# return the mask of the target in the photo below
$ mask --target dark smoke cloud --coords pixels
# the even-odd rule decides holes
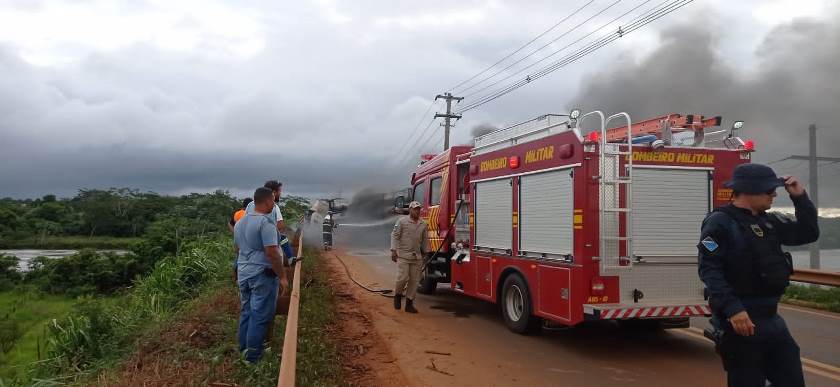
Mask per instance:
[[[639,61],[627,55],[608,71],[589,76],[583,83],[573,105],[610,112],[628,111],[635,120],[674,112],[724,116],[723,126],[728,128],[734,120],[746,120],[746,129],[740,135],[755,139],[757,144],[756,162],[771,162],[793,154],[808,154],[808,124],[815,123],[823,129],[818,131],[818,155],[840,157],[840,85],[837,78],[837,65],[840,61],[840,27],[835,23],[798,19],[771,30],[754,53],[757,61],[756,72],[744,74],[738,63],[728,63],[717,51],[719,35],[714,31],[696,27],[665,30],[661,35],[662,45],[647,57]],[[821,169],[820,202],[825,207],[840,207],[840,168],[837,164]],[[807,163],[786,161],[772,164],[781,173],[792,173],[807,181]],[[825,20],[836,20],[836,15]]]
[[[499,130],[500,128],[496,126],[486,123],[482,123],[471,128],[470,133],[473,138],[476,138],[490,133]]]

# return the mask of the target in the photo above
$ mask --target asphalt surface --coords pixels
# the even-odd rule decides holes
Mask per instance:
[[[646,331],[623,328],[609,322],[584,324],[574,328],[544,330],[539,336],[522,336],[508,331],[495,305],[452,292],[440,285],[437,294],[430,296],[419,295],[417,303],[422,316],[411,323],[421,324],[416,329],[435,333],[434,343],[442,342],[440,350],[455,350],[468,354],[469,363],[462,359],[453,360],[450,366],[456,368],[478,367],[474,372],[482,377],[482,383],[494,385],[582,385],[701,386],[725,385],[725,375],[711,342],[701,336],[706,319],[693,319],[691,328],[662,331]],[[807,386],[840,386],[840,315],[796,307],[783,307],[782,313],[801,348]],[[354,236],[359,230],[337,232],[337,253],[350,264],[354,276],[375,286],[386,288],[392,283],[395,267],[389,258],[387,246],[381,237],[370,240]],[[418,374],[414,383],[458,385],[466,380],[453,378],[430,382]],[[467,379],[470,386],[479,379]],[[386,337],[397,332],[385,332]]]

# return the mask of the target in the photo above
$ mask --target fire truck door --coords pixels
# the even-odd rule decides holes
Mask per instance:
[[[513,190],[510,177],[491,181],[477,182],[475,186],[474,197],[475,202],[474,231],[476,238],[473,250],[479,252],[476,257],[476,267],[477,293],[488,297],[492,296],[492,265],[491,259],[493,255],[505,255],[511,253],[512,245],[512,228],[513,212],[512,195]]]
[[[540,265],[538,267],[538,284],[537,284],[539,296],[538,303],[538,311],[562,320],[569,320],[571,316],[571,268]]]

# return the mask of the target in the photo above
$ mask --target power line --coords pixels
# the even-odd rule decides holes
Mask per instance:
[[[433,100],[421,116],[408,138],[404,141],[402,145],[396,153],[397,155],[404,150],[405,147],[411,140],[424,120],[424,119],[428,114],[433,106],[437,103],[437,100]]]
[[[430,136],[429,134],[434,134],[435,130],[429,131],[429,129],[435,121],[435,117],[432,117],[426,126],[421,132],[422,133],[409,148],[407,148],[399,158],[397,164],[401,164],[405,162],[406,159],[410,158],[417,148],[418,145],[427,143]],[[427,139],[421,143],[423,138]]]
[[[677,0],[657,10],[650,15],[640,19],[632,23],[625,28],[620,27],[617,31],[603,37],[594,41],[585,47],[571,54],[556,62],[541,69],[535,73],[528,75],[525,79],[515,82],[508,86],[488,94],[458,111],[457,114],[461,114],[468,111],[490,102],[553,72],[560,68],[572,63],[620,38],[653,22],[692,2],[694,0]]]
[[[541,59],[522,68],[511,74],[469,94],[465,95],[465,99],[480,93],[509,79],[549,59],[559,53],[564,51],[590,36],[629,14],[650,1],[648,0],[632,8],[621,15],[604,24],[600,27],[592,31],[572,42]],[[634,21],[650,12],[656,7],[653,7],[633,20]],[[575,29],[592,19],[590,18],[572,28]],[[660,6],[670,0],[665,0],[657,6]],[[609,6],[611,7],[617,3],[614,3]]]
[[[463,111],[467,109],[472,109],[495,99],[529,83],[534,80],[556,70],[557,69],[575,61],[590,53],[595,51],[628,33],[645,25],[671,12],[677,8],[672,8],[678,1],[664,7],[660,7],[668,0],[666,0],[641,15],[632,21],[624,31],[620,26],[617,31],[593,41],[588,45],[552,64],[543,68],[537,72],[529,75],[524,79],[490,93],[466,106]],[[561,51],[579,42],[587,37],[609,25],[627,14],[627,13],[603,25],[597,29],[592,31],[558,51]],[[533,64],[505,78],[505,80],[524,71],[533,66]],[[660,8],[650,15],[643,18],[643,16],[648,14],[655,8]],[[685,3],[678,6],[680,7],[688,3]],[[500,83],[503,79],[495,83]],[[632,8],[629,12],[633,12]]]
[[[598,12],[574,26],[564,33],[516,61],[468,87],[459,91],[460,95],[493,78],[525,60],[564,37],[586,23],[599,16],[623,0],[617,0],[612,3]],[[469,97],[487,89],[487,86],[479,90],[466,95],[464,97]],[[537,62],[538,63],[556,54],[558,52],[556,51]]]
[[[450,88],[449,91],[455,93],[457,88],[465,84],[482,75],[497,65],[508,59],[547,34],[578,13],[594,2],[596,0],[591,0],[582,6],[562,19],[558,22],[514,51],[502,58],[478,73]]]

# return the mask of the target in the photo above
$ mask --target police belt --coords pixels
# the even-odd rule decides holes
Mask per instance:
[[[752,318],[769,318],[773,317],[777,315],[778,309],[777,305],[760,305],[756,306],[749,306],[745,308],[748,314]]]

